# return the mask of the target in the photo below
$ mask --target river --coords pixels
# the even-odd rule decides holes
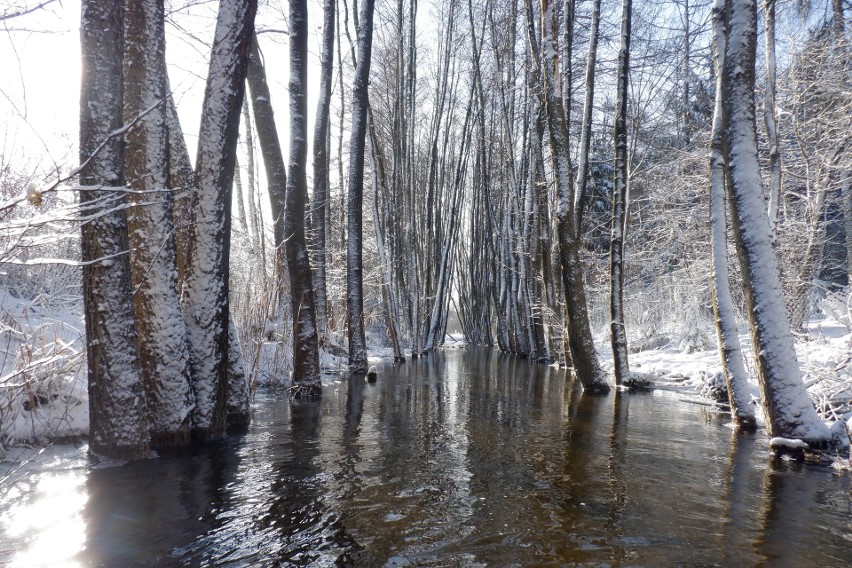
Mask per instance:
[[[321,402],[294,402],[274,394],[258,394],[253,406],[253,421],[248,433],[183,454],[110,467],[69,446],[54,445],[15,472],[0,487],[0,566],[299,566],[848,566],[852,559],[852,475],[825,467],[770,459],[765,434],[737,434],[726,424],[730,419],[664,391],[585,396],[563,371],[481,349],[447,350],[394,367],[379,366],[377,383],[349,379],[328,386]]]

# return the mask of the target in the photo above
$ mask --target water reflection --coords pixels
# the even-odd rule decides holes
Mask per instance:
[[[731,432],[725,418],[682,403],[669,393],[612,393],[607,396],[587,396],[559,370],[484,350],[452,351],[380,369],[378,384],[355,379],[329,386],[322,401],[291,403],[268,396],[255,403],[255,419],[247,435],[182,456],[167,456],[107,470],[76,466],[60,471],[35,470],[0,494],[0,562],[21,566],[45,564],[33,552],[45,547],[59,564],[102,565],[314,565],[318,566],[637,565],[845,565],[851,544],[850,475],[807,465],[770,461],[763,436]]]

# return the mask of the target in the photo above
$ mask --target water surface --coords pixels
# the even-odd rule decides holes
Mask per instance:
[[[211,566],[316,565],[401,566],[848,566],[852,555],[852,503],[849,474],[822,467],[770,460],[764,435],[735,434],[726,424],[730,420],[667,392],[586,396],[561,371],[485,350],[469,349],[441,353],[394,367],[380,367],[378,383],[347,380],[328,387],[321,403],[289,403],[275,395],[258,396],[249,433],[184,454],[112,467],[99,466],[71,447],[53,447],[5,480],[0,488],[0,565]]]

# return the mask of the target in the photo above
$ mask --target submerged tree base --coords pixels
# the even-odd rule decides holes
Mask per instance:
[[[290,399],[317,399],[322,397],[322,386],[319,384],[305,384],[297,383],[288,388],[288,395]]]
[[[152,449],[157,449],[177,447],[188,446],[192,440],[191,432],[188,426],[177,431],[161,432],[151,432],[151,438],[150,445]]]

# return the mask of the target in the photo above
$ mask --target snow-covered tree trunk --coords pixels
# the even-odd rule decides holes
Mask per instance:
[[[727,0],[728,28],[724,66],[725,155],[728,165],[728,191],[733,213],[733,225],[744,282],[744,291],[767,427],[770,436],[801,439],[816,447],[830,444],[831,435],[817,414],[804,385],[784,304],[777,261],[763,196],[757,151],[754,96],[757,19],[756,0]]]
[[[194,215],[186,276],[183,288],[182,305],[187,331],[193,387],[196,405],[193,411],[193,431],[200,439],[222,435],[226,425],[229,354],[229,304],[228,291],[230,248],[231,198],[240,113],[244,92],[248,51],[253,30],[256,0],[221,0],[219,9],[204,98],[196,164],[196,191],[192,198]]]
[[[616,108],[614,127],[615,160],[614,167],[613,205],[610,245],[610,325],[615,381],[618,385],[629,381],[628,348],[624,317],[623,298],[624,241],[627,224],[628,188],[628,171],[627,120],[629,58],[631,34],[632,0],[622,0],[621,44],[618,58]]]
[[[313,267],[317,322],[320,334],[320,340],[324,341],[328,317],[327,300],[326,267],[328,259],[326,234],[330,209],[329,154],[329,137],[330,109],[332,92],[335,25],[335,0],[323,0],[323,30],[322,57],[320,77],[320,90],[313,136],[313,159],[314,185],[311,205],[314,257]]]
[[[285,213],[287,178],[286,168],[277,130],[270,92],[256,37],[254,35],[250,47],[247,79],[260,150],[264,163],[273,224],[273,235],[275,254],[275,270],[278,287],[279,310],[285,301],[286,282],[290,280],[287,273],[287,263],[285,251]]]
[[[185,325],[181,314],[175,255],[176,251],[172,215],[172,193],[168,186],[168,163],[167,154],[164,8],[162,0],[126,0],[124,27],[125,48],[123,65],[124,85],[124,122],[137,121],[125,136],[125,177],[130,188],[137,191],[129,194],[133,206],[128,213],[128,228],[139,359],[148,402],[152,446],[186,445],[190,440],[190,411],[194,400],[190,388]]]
[[[727,248],[726,184],[726,169],[723,144],[723,114],[722,100],[723,94],[726,21],[723,0],[715,0],[712,11],[712,18],[716,82],[716,96],[712,126],[710,160],[710,215],[711,237],[711,289],[718,344],[734,423],[741,429],[753,430],[756,426],[754,408],[751,403],[744,360],[737,327],[736,316],[729,283]]]
[[[307,47],[308,25],[307,0],[289,0],[290,94],[290,138],[289,173],[285,204],[285,246],[291,290],[291,304],[293,328],[293,396],[317,396],[321,394],[317,323],[313,285],[306,241],[305,223],[307,196],[307,177],[306,173],[307,155]]]
[[[352,123],[350,145],[350,160],[347,205],[347,306],[348,328],[349,370],[354,374],[366,373],[368,369],[367,350],[364,327],[363,268],[363,226],[362,217],[365,147],[366,141],[369,77],[372,47],[374,0],[362,0],[358,29],[358,50],[352,101]]]
[[[124,203],[123,192],[112,189],[123,186],[123,148],[119,130],[122,125],[122,70],[123,8],[122,1],[83,0],[81,7],[81,41],[82,63],[80,107],[80,160],[89,162],[80,172],[80,205],[87,215],[100,214],[82,227],[83,284],[90,420],[90,450],[95,453],[125,459],[141,458],[149,453],[149,430],[144,392],[138,360],[128,250],[126,215],[120,206]]]
[[[569,153],[568,129],[564,119],[561,96],[556,96],[547,66],[540,63],[536,38],[531,0],[527,0],[527,16],[529,43],[535,59],[538,63],[536,67],[544,70],[540,77],[547,127],[550,141],[551,155],[559,202],[557,213],[557,231],[562,278],[565,300],[569,351],[575,372],[586,392],[607,393],[610,388],[598,358],[591,332],[583,278],[583,269],[579,254],[578,237],[573,222],[573,200],[571,180],[572,174]],[[543,42],[542,51],[552,50],[553,46]]]
[[[577,172],[574,193],[575,226],[578,231],[582,230],[583,213],[587,190],[587,183],[589,171],[589,157],[591,141],[594,98],[595,74],[597,59],[597,52],[600,18],[600,0],[593,0],[592,15],[585,81],[585,94],[578,155]]]
[[[777,82],[776,78],[775,29],[776,0],[763,0],[764,10],[765,51],[766,68],[765,103],[764,116],[769,146],[769,160],[770,178],[768,202],[768,214],[770,229],[774,232],[778,217],[779,204],[781,197],[781,187],[782,179],[780,141],[777,129],[776,88]]]
[[[173,204],[173,222],[175,227],[176,255],[178,286],[182,290],[186,277],[189,258],[189,245],[193,232],[193,212],[190,206],[195,192],[195,176],[173,99],[167,92],[167,102],[166,116],[168,135],[168,163],[169,186],[177,196]],[[249,422],[249,383],[250,379],[242,362],[242,353],[232,315],[229,315],[228,384],[227,425],[243,426]]]

